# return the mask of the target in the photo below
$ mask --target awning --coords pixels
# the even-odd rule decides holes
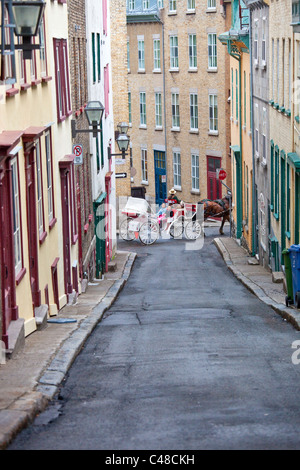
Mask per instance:
[[[294,167],[296,171],[296,172],[300,172],[300,156],[296,153],[294,152],[292,152],[287,154],[287,157],[289,161]]]
[[[22,131],[3,131],[0,135],[0,157],[3,156],[7,156],[16,145],[18,144],[23,133]]]

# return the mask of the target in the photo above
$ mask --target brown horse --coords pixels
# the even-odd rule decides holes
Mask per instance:
[[[223,229],[225,223],[227,220],[230,224],[230,201],[228,196],[226,196],[221,199],[215,200],[214,201],[206,199],[201,200],[198,204],[204,204],[204,220],[210,217],[222,217],[222,222],[219,231],[221,235],[224,234]]]

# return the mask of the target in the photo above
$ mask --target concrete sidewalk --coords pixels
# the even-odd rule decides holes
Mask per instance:
[[[50,401],[58,391],[59,387],[76,357],[79,353],[88,337],[101,319],[104,313],[113,303],[129,277],[136,255],[135,253],[123,252],[117,252],[115,259],[116,265],[116,271],[106,273],[103,280],[96,280],[88,285],[87,291],[79,296],[76,304],[64,307],[57,316],[49,318],[45,329],[37,331],[26,338],[24,348],[14,357],[0,367],[0,449],[5,449],[17,434],[33,420],[35,416],[44,410]]]
[[[300,330],[300,310],[293,307],[287,307],[285,301],[286,294],[284,290],[284,284],[281,282],[273,282],[274,275],[258,264],[252,264],[255,260],[249,253],[232,238],[226,237],[213,239],[215,244],[223,258],[229,270],[254,294],[261,300],[271,307],[286,320],[290,322],[297,330]]]

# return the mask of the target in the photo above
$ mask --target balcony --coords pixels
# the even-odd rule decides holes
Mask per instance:
[[[160,14],[157,0],[128,0],[127,3],[126,13],[127,15],[127,23],[155,22],[160,21]]]
[[[222,44],[227,45],[229,53],[238,59],[242,51],[249,52],[249,10],[247,7],[247,0],[232,0],[232,21],[230,30],[220,35],[219,38]]]

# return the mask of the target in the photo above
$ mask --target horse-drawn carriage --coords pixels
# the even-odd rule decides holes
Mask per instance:
[[[121,238],[127,241],[131,241],[138,238],[143,244],[148,245],[155,243],[160,236],[166,239],[169,235],[174,238],[181,238],[183,233],[188,240],[194,240],[200,236],[202,229],[200,223],[196,220],[197,204],[185,203],[182,205],[175,205],[169,206],[163,203],[156,214],[145,199],[129,197],[125,207],[122,211],[124,217],[119,226],[119,233]]]

